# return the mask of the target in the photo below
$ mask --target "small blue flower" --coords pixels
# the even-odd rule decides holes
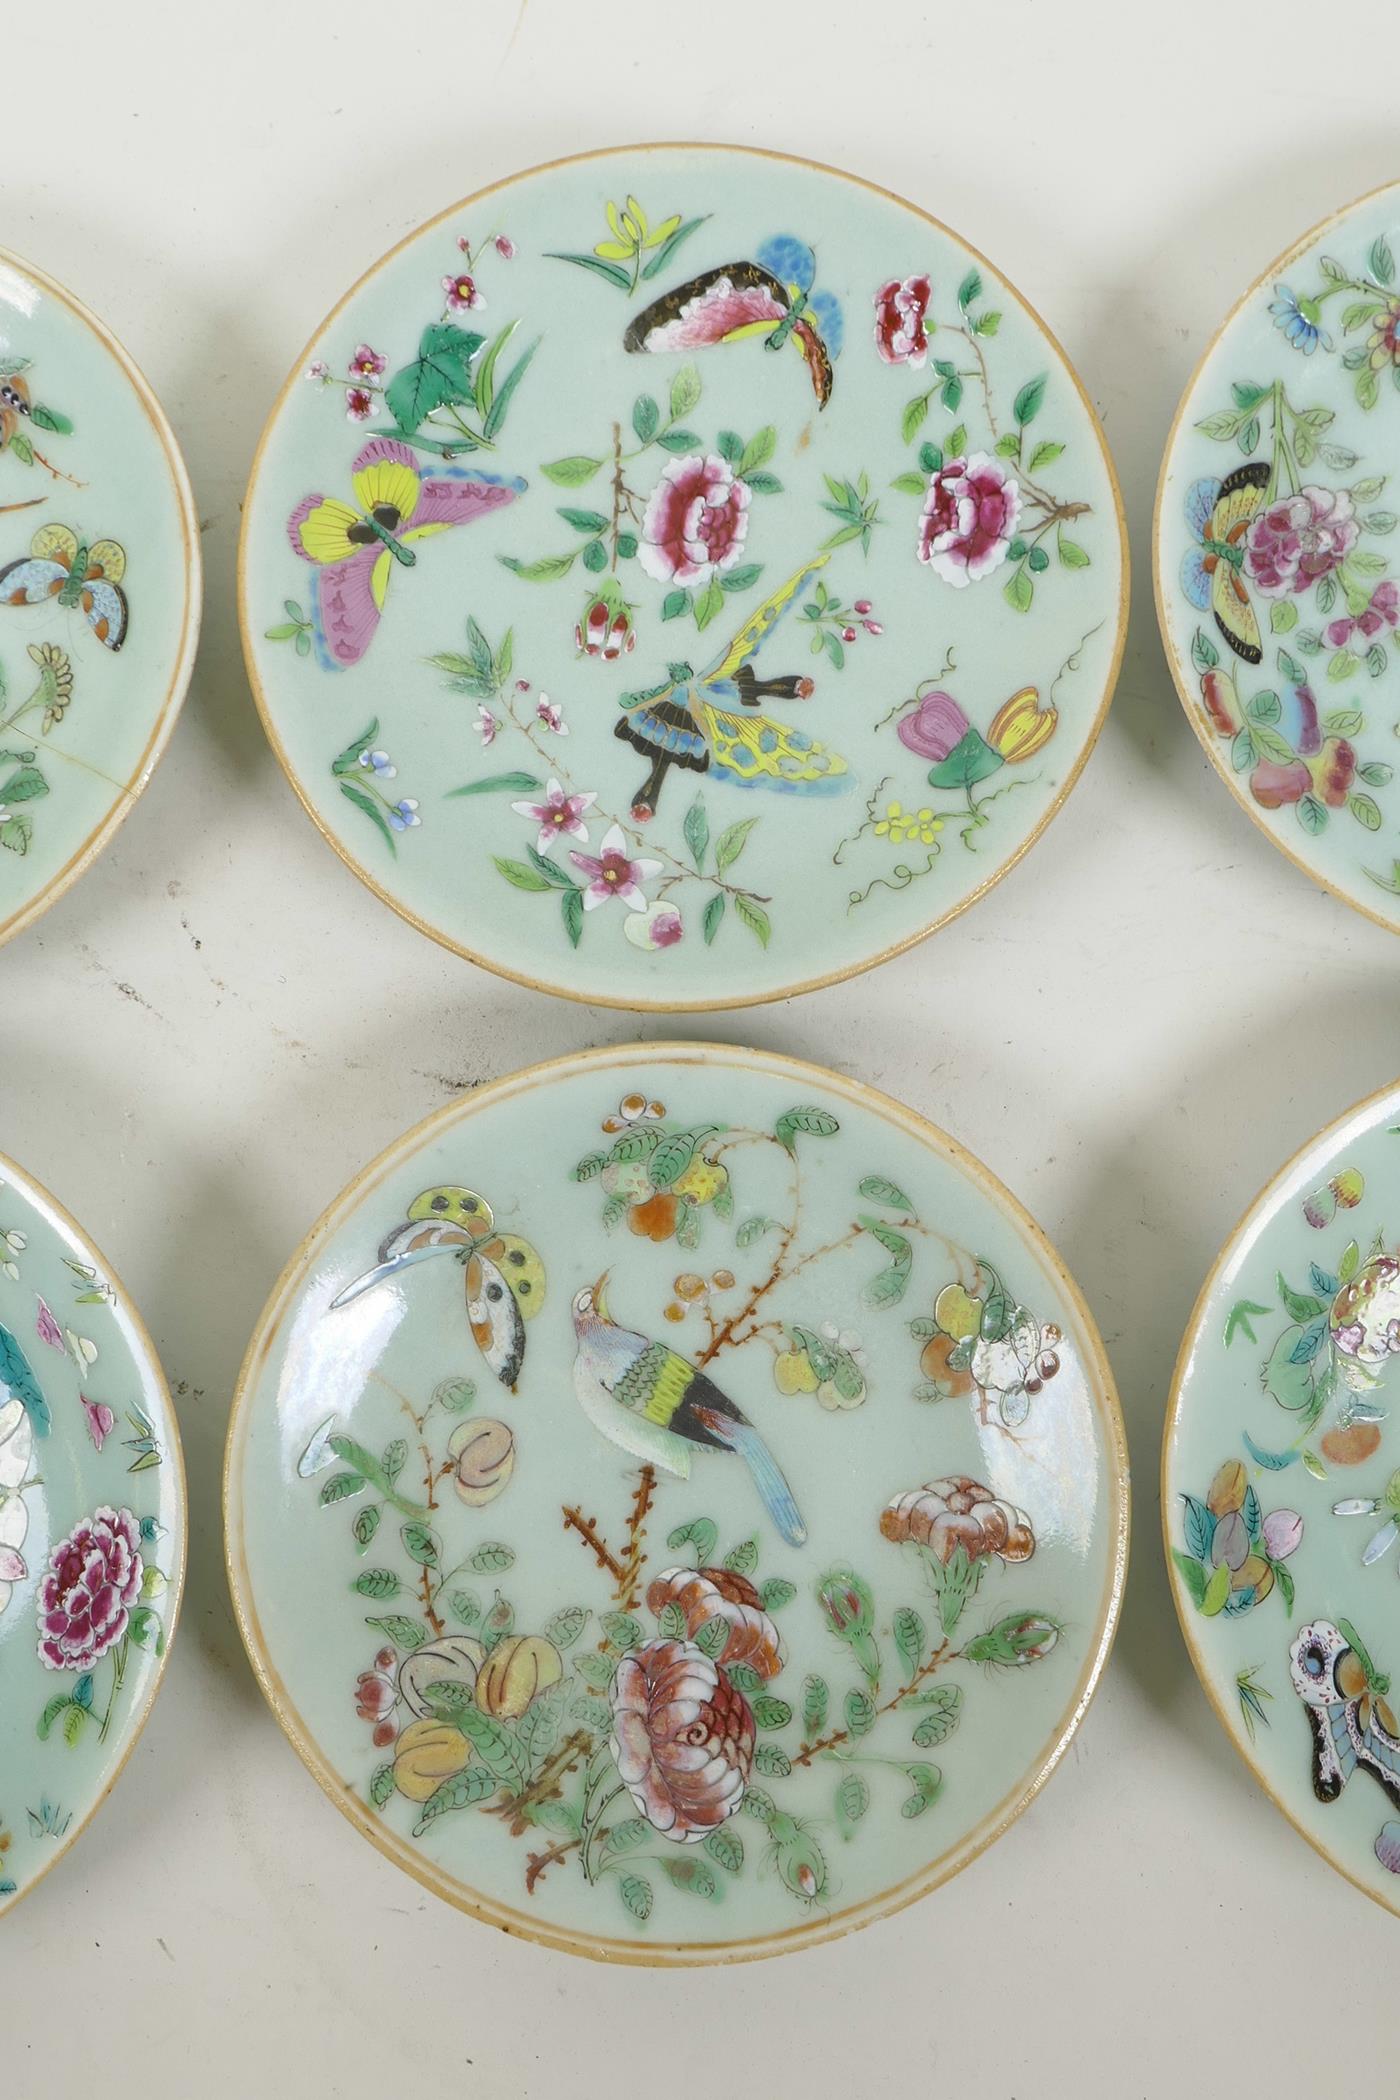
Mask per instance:
[[[366,749],[359,752],[358,761],[360,767],[372,772],[377,779],[391,779],[396,777],[397,768],[391,763],[388,753],[380,749]]]
[[[1320,343],[1327,351],[1332,349],[1332,338],[1320,327],[1317,317],[1318,309],[1312,300],[1300,300],[1286,284],[1279,284],[1269,310],[1275,324],[1284,334],[1290,345],[1305,355],[1312,355]]]
[[[419,825],[421,820],[418,814],[418,800],[411,798],[403,798],[388,813],[389,824],[396,830],[401,832],[411,827]]]

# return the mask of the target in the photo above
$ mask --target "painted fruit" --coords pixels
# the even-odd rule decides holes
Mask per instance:
[[[470,1506],[481,1507],[496,1498],[508,1484],[515,1466],[516,1448],[514,1433],[507,1424],[496,1419],[484,1418],[460,1423],[448,1438],[447,1453],[455,1468],[454,1483],[458,1496]]]
[[[957,1343],[948,1332],[939,1331],[926,1342],[920,1356],[920,1368],[925,1378],[941,1387],[948,1397],[961,1397],[973,1389],[973,1380],[968,1369],[953,1369],[947,1361]]]
[[[981,1323],[982,1305],[966,1291],[962,1285],[954,1283],[946,1286],[940,1291],[935,1302],[934,1315],[939,1327],[956,1340],[979,1333]]]
[[[458,1729],[444,1722],[429,1717],[412,1722],[399,1736],[394,1759],[394,1777],[397,1790],[416,1803],[425,1803],[443,1782],[465,1768],[471,1757],[470,1745]]]
[[[676,1194],[701,1205],[710,1204],[728,1183],[728,1171],[722,1164],[711,1162],[696,1155],[673,1185]]]
[[[1379,1424],[1369,1421],[1357,1421],[1329,1431],[1320,1438],[1320,1447],[1324,1456],[1337,1466],[1349,1466],[1359,1464],[1370,1458],[1381,1445],[1381,1430]]]
[[[655,1193],[646,1201],[632,1206],[628,1212],[628,1225],[633,1234],[659,1243],[669,1238],[674,1231],[679,1207],[676,1197],[670,1194]]]
[[[787,1395],[816,1391],[821,1380],[806,1351],[791,1350],[783,1352],[775,1359],[774,1378],[779,1391]]]
[[[1221,670],[1210,670],[1201,681],[1202,698],[1216,731],[1223,736],[1235,736],[1241,726],[1237,692],[1233,680]]]
[[[557,1647],[543,1636],[508,1636],[494,1647],[476,1681],[476,1701],[482,1711],[496,1718],[519,1719],[537,1695],[559,1681],[563,1673],[563,1662]]]
[[[1261,1601],[1268,1595],[1274,1584],[1274,1572],[1268,1561],[1256,1553],[1250,1553],[1231,1574],[1231,1590],[1237,1592],[1250,1588],[1254,1589],[1256,1602]]]
[[[1247,1488],[1247,1476],[1243,1464],[1237,1460],[1227,1460],[1218,1470],[1212,1481],[1207,1499],[1208,1507],[1218,1519],[1243,1509]]]
[[[474,1691],[479,1670],[485,1659],[485,1650],[480,1640],[464,1635],[448,1635],[422,1646],[405,1657],[399,1669],[397,1684],[399,1695],[417,1717],[432,1717],[434,1710],[427,1688],[442,1683],[459,1686],[469,1695]]]

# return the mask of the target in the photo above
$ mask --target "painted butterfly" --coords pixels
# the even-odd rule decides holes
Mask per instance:
[[[1186,518],[1198,545],[1188,550],[1182,564],[1182,586],[1190,602],[1203,611],[1209,606],[1219,629],[1232,650],[1246,662],[1256,666],[1263,659],[1259,625],[1241,576],[1244,537],[1268,483],[1270,470],[1263,461],[1249,463],[1232,471],[1223,481],[1208,477],[1192,483],[1186,494]]]
[[[80,608],[98,641],[114,652],[122,648],[129,622],[128,602],[120,586],[127,565],[124,548],[112,538],[87,542],[66,525],[47,524],[34,533],[29,553],[0,567],[0,602],[14,606],[43,604],[54,598],[64,608]]]
[[[1319,1620],[1303,1627],[1290,1650],[1291,1678],[1313,1731],[1313,1789],[1320,1801],[1333,1802],[1358,1766],[1370,1773],[1394,1805],[1400,1808],[1400,1728],[1386,1698],[1390,1680],[1380,1674],[1349,1621],[1330,1622]]]
[[[377,629],[395,567],[412,568],[418,559],[412,543],[475,520],[512,502],[525,488],[524,480],[447,467],[425,478],[408,446],[397,440],[376,437],[360,450],[350,469],[354,504],[317,494],[306,497],[291,513],[287,529],[292,548],[301,558],[318,566],[312,603],[318,658],[326,668],[341,668],[361,661]]]
[[[490,1205],[471,1189],[451,1186],[424,1191],[409,1207],[408,1222],[391,1231],[380,1245],[376,1265],[342,1289],[331,1303],[332,1311],[346,1305],[375,1286],[401,1274],[409,1266],[438,1254],[451,1254],[464,1264],[468,1320],[473,1337],[492,1372],[513,1391],[523,1366],[525,1339],[524,1322],[540,1310],[545,1298],[545,1270],[539,1255],[527,1239],[496,1231]]]
[[[840,353],[843,334],[842,308],[832,294],[812,290],[817,265],[810,246],[786,234],[764,243],[754,261],[736,261],[704,272],[669,291],[636,315],[624,334],[624,348],[630,352],[686,351],[757,337],[765,338],[765,348],[775,352],[791,339],[806,360],[820,409],[826,406],[833,388],[833,361]]]

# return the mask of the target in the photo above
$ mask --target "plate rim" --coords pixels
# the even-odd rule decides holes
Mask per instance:
[[[1180,1424],[1187,1359],[1199,1335],[1204,1309],[1223,1269],[1265,1201],[1318,1149],[1333,1139],[1350,1122],[1400,1093],[1400,1077],[1396,1077],[1354,1102],[1304,1140],[1264,1182],[1224,1237],[1193,1303],[1175,1359],[1164,1420],[1158,1479],[1161,1534],[1167,1579],[1182,1638],[1195,1675],[1225,1737],[1267,1799],[1328,1866],[1389,1914],[1400,1917],[1400,1898],[1393,1904],[1352,1870],[1283,1799],[1251,1753],[1203,1666],[1195,1630],[1188,1619],[1172,1556],[1168,1470]]]
[[[1125,1421],[1108,1353],[1088,1302],[1043,1227],[979,1158],[919,1111],[850,1075],[775,1051],[729,1042],[657,1039],[589,1047],[502,1074],[433,1111],[390,1141],[335,1194],[286,1260],[254,1325],[234,1389],[224,1453],[221,1493],[225,1570],[238,1629],[253,1675],[284,1736],[323,1792],[389,1862],[453,1907],[519,1940],[604,1963],[662,1969],[734,1965],[825,1944],[897,1913],[957,1875],[992,1846],[1037,1797],[1061,1761],[1098,1690],[1121,1620],[1131,1532],[1131,1481]],[[1053,1274],[1083,1328],[1097,1424],[1103,1436],[1109,1507],[1107,1522],[1108,1565],[1090,1646],[1069,1701],[1051,1730],[1044,1754],[957,1846],[898,1883],[832,1916],[731,1943],[685,1940],[645,1943],[598,1934],[586,1936],[517,1911],[408,1851],[337,1775],[272,1664],[253,1603],[241,1524],[242,1490],[234,1471],[242,1456],[253,1385],[322,1246],[379,1179],[431,1136],[509,1095],[588,1068],[666,1062],[703,1065],[714,1056],[832,1090],[894,1122],[961,1171],[1012,1219]]]
[[[165,1679],[179,1626],[188,1572],[190,1528],[188,1478],[178,1416],[161,1359],[140,1311],[121,1278],[88,1231],[43,1183],[6,1153],[0,1152],[0,1180],[35,1200],[40,1209],[47,1207],[94,1259],[94,1264],[115,1292],[150,1367],[164,1403],[168,1429],[167,1462],[173,1462],[179,1520],[177,1569],[167,1580],[172,1600],[165,1626],[165,1642],[139,1713],[128,1714],[123,1743],[106,1779],[77,1824],[6,1903],[0,1916],[8,1916],[69,1854],[110,1797],[146,1727]]]
[[[113,804],[66,861],[40,890],[8,918],[0,918],[0,946],[17,936],[67,894],[107,846],[144,791],[171,739],[191,683],[203,617],[203,568],[198,515],[188,471],[168,416],[145,374],[108,325],[63,284],[15,252],[0,245],[0,269],[9,268],[37,284],[90,330],[121,368],[153,428],[165,456],[175,494],[184,562],[184,598],[179,639],[170,680],[147,740],[126,783],[118,789]]]
[[[1150,529],[1152,582],[1155,612],[1162,648],[1179,702],[1194,734],[1233,800],[1278,851],[1319,888],[1392,935],[1400,933],[1400,918],[1391,919],[1346,890],[1308,861],[1267,822],[1265,814],[1247,799],[1236,785],[1237,777],[1225,762],[1224,753],[1215,747],[1198,715],[1198,707],[1171,633],[1163,583],[1162,538],[1166,485],[1173,453],[1186,409],[1207,364],[1230,327],[1261,291],[1325,232],[1388,191],[1400,191],[1399,175],[1372,187],[1321,218],[1264,267],[1236,299],[1210,335],[1192,369],[1180,397],[1164,442],[1153,503]]]
[[[603,146],[551,158],[504,174],[421,221],[372,262],[316,324],[274,397],[257,441],[242,499],[236,582],[237,617],[246,673],[262,727],[283,774],[309,820],[355,877],[396,915],[444,949],[507,981],[585,1005],[637,1013],[675,1014],[738,1010],[807,994],[862,975],[919,945],[978,902],[1024,858],[1063,807],[1096,747],[1116,691],[1125,655],[1131,590],[1131,554],[1123,496],[1113,455],[1100,419],[1076,365],[1036,307],[998,265],[944,221],[891,188],[827,162],[780,150],[713,140],[651,139]],[[312,347],[375,277],[410,243],[511,184],[599,159],[659,151],[733,155],[791,165],[848,183],[902,207],[960,246],[977,265],[993,274],[1020,303],[1062,365],[1086,415],[1106,471],[1117,532],[1120,572],[1116,633],[1100,703],[1073,765],[1034,829],[973,891],[935,918],[865,959],[769,990],[704,999],[619,997],[602,989],[585,990],[534,976],[488,958],[406,908],[323,822],[288,759],[259,675],[248,591],[248,549],[253,500],[266,448],[285,404],[302,378]]]

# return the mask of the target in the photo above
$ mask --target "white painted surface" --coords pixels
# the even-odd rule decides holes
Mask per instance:
[[[1260,1183],[1313,1129],[1397,1071],[1396,942],[1308,885],[1230,803],[1179,713],[1152,619],[1147,532],[1158,454],[1189,367],[1237,291],[1309,223],[1395,172],[1393,83],[1400,25],[1377,19],[1351,56],[1294,0],[1222,40],[1219,4],[1184,0],[1151,31],[1136,12],[1077,0],[864,8],[716,0],[700,10],[578,3],[171,7],[131,0],[97,44],[71,13],[33,14],[7,46],[0,242],[32,257],[102,313],[149,373],[183,441],[206,528],[208,606],[197,680],[170,753],[142,804],[92,874],[0,958],[0,1142],[80,1215],[138,1297],[178,1391],[196,1528],[186,1612],[165,1691],[117,1793],[75,1852],[7,1921],[0,1966],[5,2091],[213,2099],[295,2088],[321,2098],[449,2088],[489,2100],[669,2087],[684,2064],[702,2083],[784,2099],[918,2088],[1006,2100],[1164,2100],[1231,2074],[1290,2097],[1394,2054],[1386,1990],[1397,1927],[1318,1861],[1257,1791],[1214,1724],[1180,1644],[1160,1559],[1156,1475],[1162,1407],[1180,1329],[1217,1244]],[[1072,1754],[1026,1819],[956,1882],[884,1926],[793,1960],[686,1977],[608,1971],[503,1940],[424,1895],[335,1816],[284,1741],[244,1665],[223,1584],[217,1494],[227,1404],[244,1340],[280,1264],[327,1199],[389,1138],[464,1085],[583,1043],[637,1038],[652,1025],[534,997],[440,953],[371,899],[301,816],[264,742],[243,678],[232,600],[238,502],[262,415],[309,328],[363,267],[426,215],[503,172],[573,149],[659,135],[730,137],[842,162],[942,215],[1007,270],[1062,338],[1102,412],[1125,487],[1138,576],[1127,661],[1106,733],[1069,805],[1021,867],[957,924],[875,975],[792,1004],[669,1030],[760,1042],[854,1071],[945,1123],[1019,1192],[1057,1242],[1095,1307],[1117,1369],[1137,1462],[1136,1555],[1116,1658]],[[1334,1976],[1337,2019],[1305,1984]]]

